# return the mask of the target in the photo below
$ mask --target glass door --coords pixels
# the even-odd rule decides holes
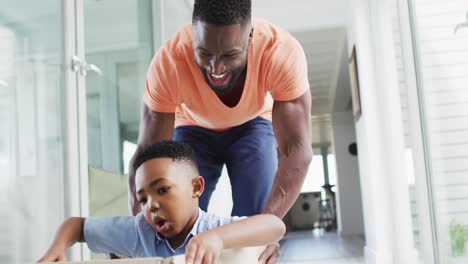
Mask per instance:
[[[79,133],[80,140],[87,143],[80,146],[80,176],[82,188],[80,201],[86,204],[90,216],[120,215],[128,215],[128,201],[127,182],[128,164],[135,150],[138,137],[141,105],[148,67],[155,52],[166,38],[172,35],[176,28],[190,21],[190,6],[185,2],[162,0],[75,0],[77,24],[77,51],[75,59],[76,69],[79,73],[78,84]],[[84,259],[88,258],[86,249]],[[96,259],[102,256],[91,256]]]
[[[418,86],[418,95],[421,106],[421,114],[427,175],[431,200],[435,247],[434,251],[436,263],[468,263],[468,120],[468,92],[467,88],[468,78],[468,2],[464,0],[445,1],[441,0],[413,0],[408,2],[411,12],[412,28]]]
[[[75,185],[78,173],[75,169],[78,162],[77,155],[70,155],[71,148],[77,149],[78,142],[70,133],[74,127],[73,122],[76,112],[71,103],[76,99],[76,74],[71,70],[68,54],[74,53],[73,28],[74,9],[70,4],[60,0],[40,1],[12,0],[0,0],[0,110],[0,196],[0,263],[33,263],[42,256],[52,241],[54,233],[65,217],[74,214],[80,214],[79,197],[74,195],[79,193],[79,186]]]
[[[89,212],[91,216],[106,215],[128,215],[127,180],[126,175],[129,161],[134,152],[138,136],[141,100],[145,85],[147,69],[153,55],[153,30],[152,1],[148,0],[137,1],[131,0],[80,0],[82,12],[83,59],[81,62],[85,93],[82,113],[85,114],[84,124],[87,144],[87,167],[89,179]]]

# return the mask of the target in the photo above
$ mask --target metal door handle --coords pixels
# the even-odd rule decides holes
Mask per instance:
[[[468,13],[467,11],[465,18],[466,21],[461,23],[457,24],[454,30],[454,34],[456,34],[459,29],[462,28],[468,28]]]
[[[72,55],[72,60],[71,67],[73,71],[78,72],[83,76],[86,76],[88,71],[91,71],[96,73],[100,76],[104,75],[103,74],[102,71],[99,67],[94,64],[89,64],[75,55],[73,57]]]
[[[103,74],[102,71],[99,67],[94,64],[88,64],[86,62],[83,66],[82,71],[83,76],[85,76],[88,71],[91,71],[96,73],[100,76],[104,75]]]

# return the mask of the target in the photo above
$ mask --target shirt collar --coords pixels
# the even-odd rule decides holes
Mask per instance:
[[[200,221],[205,213],[202,209],[198,208],[198,210],[199,210],[197,219],[193,226],[191,230],[185,239],[182,245],[183,246],[187,243],[190,238],[198,234],[198,228]],[[162,236],[161,238],[157,232],[154,233],[156,233],[156,237],[158,241],[164,241],[167,239],[163,237]]]

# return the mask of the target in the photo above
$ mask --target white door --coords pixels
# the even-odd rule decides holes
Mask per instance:
[[[45,1],[1,0],[0,7],[0,172],[0,263],[32,263],[42,256],[52,240],[56,230],[65,217],[82,214],[80,202],[79,151],[77,112],[77,75],[71,68],[71,55],[76,52],[75,37],[75,8],[72,2],[56,0]],[[80,257],[72,254],[71,258]]]
[[[159,18],[153,15],[153,9],[158,1],[142,0],[137,1],[131,0],[76,0],[78,23],[78,51],[77,55],[80,64],[81,92],[79,99],[81,139],[85,144],[81,145],[83,161],[82,166],[81,178],[89,181],[89,193],[82,193],[82,201],[89,205],[89,214],[93,216],[106,215],[128,215],[127,180],[126,175],[129,160],[133,154],[138,136],[141,100],[145,85],[147,68],[154,54],[153,25],[153,17]]]
[[[81,186],[79,193],[80,211],[83,216],[128,215],[127,173],[129,161],[134,152],[138,136],[141,101],[145,85],[147,70],[155,51],[168,36],[166,36],[168,24],[174,25],[166,16],[173,14],[177,17],[179,13],[171,9],[170,1],[153,0],[74,0],[74,6],[76,29],[75,35],[76,51],[73,55],[77,79],[76,104],[78,124],[76,130],[79,144],[77,149],[79,163],[77,170],[79,174],[77,185]],[[83,250],[83,258],[88,259],[88,250]],[[186,23],[191,21],[187,18]]]

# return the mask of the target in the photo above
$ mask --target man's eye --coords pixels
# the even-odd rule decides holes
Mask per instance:
[[[199,56],[206,57],[211,57],[211,54],[203,52],[198,53],[201,55]]]
[[[236,56],[238,54],[225,54],[224,57],[228,58],[232,58]]]
[[[146,198],[141,198],[138,200],[138,204],[139,203],[142,205],[146,204],[147,200]]]
[[[169,188],[170,187],[162,187],[158,189],[157,192],[159,194],[164,194],[168,192]]]

